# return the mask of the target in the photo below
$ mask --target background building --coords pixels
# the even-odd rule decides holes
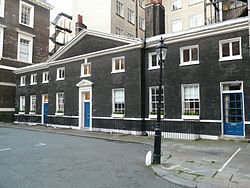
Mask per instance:
[[[33,0],[0,0],[0,121],[9,121],[13,120],[13,116],[15,109],[15,75],[11,72],[19,67],[27,66],[28,65],[41,62],[47,59],[48,55],[49,19],[51,6],[45,2],[47,1]],[[25,84],[25,79],[21,81]]]
[[[145,4],[144,0],[104,0],[106,1],[101,0],[97,0],[93,3],[89,1],[85,0],[84,1],[80,0],[73,0],[73,23],[78,22],[76,21],[79,14],[83,16],[83,22],[87,27],[89,29],[102,32],[128,36],[131,37],[140,37],[140,38],[144,37],[145,25],[145,17],[144,4]],[[73,33],[75,29],[74,24],[73,25]]]
[[[215,0],[217,1],[211,0],[163,0],[162,3],[165,8],[165,12],[166,16],[165,19],[166,33],[172,33],[181,31],[185,31],[194,28],[199,27],[203,25],[207,25],[235,18],[247,16],[247,0]]]

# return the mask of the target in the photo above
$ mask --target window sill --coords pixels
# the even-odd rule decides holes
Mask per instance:
[[[80,78],[84,78],[92,76],[90,75],[92,74],[88,74],[86,75],[81,75]]]
[[[124,16],[117,13],[116,14],[116,15],[123,19],[124,19]]]
[[[29,114],[36,114],[36,112],[29,112]]]
[[[199,119],[199,115],[182,115],[182,119],[183,119],[186,120],[184,119],[191,120],[198,120]]]
[[[149,115],[147,116],[151,119],[157,119],[157,115]],[[161,118],[164,118],[164,115],[161,115]]]
[[[65,78],[57,78],[56,81],[60,81],[65,80]]]
[[[125,70],[122,70],[118,71],[112,71],[111,74],[121,73],[125,72]]]
[[[20,85],[20,87],[24,87],[26,85]]]
[[[189,62],[181,63],[180,66],[183,66],[196,65],[201,63],[198,61],[193,61]]]
[[[55,113],[55,116],[63,116],[65,114],[63,113]]]
[[[113,112],[111,116],[117,118],[122,118],[126,115],[122,114],[113,114]]]
[[[42,84],[50,83],[49,82],[49,81],[43,81]]]
[[[221,62],[235,60],[239,60],[244,58],[241,56],[229,56],[231,57],[220,58],[219,61]]]
[[[154,67],[149,67],[148,70],[153,70],[160,69],[160,66],[152,66]]]
[[[29,85],[37,85],[37,83],[32,83]]]
[[[20,112],[17,114],[25,114],[25,112]]]
[[[22,25],[32,28],[34,27],[31,25],[26,24],[19,22],[20,25]]]

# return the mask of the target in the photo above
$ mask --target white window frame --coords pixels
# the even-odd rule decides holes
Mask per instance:
[[[184,66],[191,65],[199,64],[200,63],[199,60],[199,46],[197,45],[193,45],[191,46],[181,47],[180,50],[180,66]],[[194,61],[192,61],[192,50],[190,50],[195,48],[197,48],[198,54],[197,53],[198,57],[198,60]],[[184,53],[183,55],[184,50],[189,50],[189,59],[191,59],[187,62],[184,62]]]
[[[238,37],[234,38],[222,40],[219,41],[219,61],[227,61],[239,59],[242,59],[242,52],[241,37]],[[232,43],[235,42],[239,42],[239,50],[240,54],[238,55],[234,55],[233,57],[232,52],[233,52],[232,49]],[[225,43],[229,43],[229,54],[231,54],[227,57],[222,57],[223,51],[222,52],[223,48],[222,50],[222,44],[227,44]]]
[[[30,95],[30,110],[29,114],[35,114],[36,112],[36,95]]]
[[[171,30],[174,34],[174,32],[178,32],[182,31],[183,27],[182,20],[180,17],[179,19],[175,19],[171,21]],[[177,25],[182,27],[176,27],[175,30],[173,25]],[[176,29],[177,28],[179,29]]]
[[[112,72],[110,73],[120,73],[125,72],[125,65],[126,67],[125,63],[126,65],[125,60],[125,56],[120,56],[122,57],[118,57],[112,58]],[[119,63],[119,69],[118,70],[114,69],[116,68],[115,64],[116,66],[116,60],[120,60]],[[121,61],[125,62],[124,63],[124,67],[123,70],[121,65],[123,63]]]
[[[55,115],[63,115],[65,111],[65,96],[64,92],[58,92],[60,93],[56,93],[56,110]],[[59,98],[58,96],[63,94],[63,102],[64,100],[63,105],[63,111],[61,111],[63,112],[59,111],[59,102],[58,104],[59,100],[58,102]]]
[[[26,84],[26,76],[21,76],[20,79],[20,86],[25,86]]]
[[[90,77],[91,75],[91,62],[88,62],[86,58],[85,61],[85,62],[81,64],[81,76],[79,77]],[[87,72],[89,73],[85,74],[84,71],[84,67],[87,66]]]
[[[143,30],[144,32],[145,28],[145,19],[140,16],[139,17],[139,29]]]
[[[4,19],[5,7],[5,0],[0,0],[0,17],[3,17]]]
[[[133,10],[129,8],[128,9],[128,22],[134,24],[135,22],[135,15],[134,17],[135,14]]]
[[[182,85],[181,86],[182,103],[182,119],[199,119],[200,117],[200,112],[201,114],[200,108],[201,110],[200,105],[201,104],[200,97],[200,88],[199,84],[184,84]],[[198,86],[198,96],[199,102],[198,100],[199,104],[199,115],[185,115],[184,113],[185,109],[184,102],[184,88],[187,87],[196,87],[194,86]]]
[[[49,83],[49,71],[45,71],[47,72],[43,72],[42,84],[43,83]]]
[[[151,52],[153,53],[149,53],[148,56],[148,70],[160,69],[158,68],[160,68],[159,59],[158,60],[156,52]],[[155,66],[152,65],[153,57],[155,54],[156,58],[157,65]]]
[[[139,6],[144,9],[145,8],[145,4],[144,0],[139,0]]]
[[[36,85],[37,83],[37,74],[35,73],[36,74],[31,74],[30,81],[30,85]]]
[[[20,96],[20,100],[19,103],[20,101],[19,108],[19,114],[24,114],[25,112],[25,96]]]
[[[19,61],[25,62],[27,63],[31,63],[32,65],[33,51],[33,37],[31,36],[26,35],[19,33],[18,34],[18,44],[17,59]],[[21,41],[20,41],[21,39],[28,40],[29,42],[29,52],[28,61],[26,62],[27,61],[22,61],[20,58],[20,51],[21,45]]]
[[[182,8],[182,5],[181,0],[172,0],[171,3],[171,8],[172,6],[171,10],[174,11],[178,10]]]
[[[65,67],[59,67],[61,68],[57,68],[57,76],[56,81],[63,80],[65,79],[65,75],[66,71],[65,72]],[[59,76],[61,75],[60,72],[60,71],[64,71],[64,77]]]
[[[115,29],[116,34],[119,35],[124,35],[124,31],[123,28],[122,28],[118,26],[116,26]]]
[[[122,1],[120,0],[116,0],[116,14],[122,17],[124,17],[124,5]]]
[[[123,88],[114,88],[116,89],[112,89],[112,115],[110,116],[115,117],[121,117],[119,118],[124,117],[125,113],[125,89]],[[124,109],[124,113],[119,114],[115,113],[115,91],[123,91],[123,97]]]
[[[31,5],[23,1],[20,1],[19,12],[19,23],[26,26],[33,28],[34,26],[34,6]],[[21,16],[22,18],[22,5],[24,5],[30,8],[31,9],[30,14],[30,24],[28,24],[22,23]]]
[[[134,34],[133,34],[129,32],[128,33],[128,37],[130,38],[134,38],[135,37]]]
[[[157,118],[157,110],[159,109],[156,109],[156,114],[151,114],[153,113],[152,110],[153,112],[152,107],[152,90],[155,89],[153,90],[159,89],[159,86],[153,86],[149,87],[149,113],[148,117],[151,118]],[[161,111],[161,118],[163,118],[165,114],[165,101],[164,90],[164,86],[162,86],[162,89],[163,101],[160,102],[163,103],[163,115]],[[158,100],[156,100],[156,104],[158,108]]]
[[[3,54],[3,50],[4,36],[4,28],[2,27],[0,27],[0,61],[1,59]]]
[[[190,15],[189,20],[189,28],[193,28],[198,27],[204,25],[204,18],[202,13],[198,14]]]

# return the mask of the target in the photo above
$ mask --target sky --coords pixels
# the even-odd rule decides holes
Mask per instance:
[[[50,20],[53,21],[53,20],[57,15],[58,14],[62,12],[66,13],[67,14],[72,15],[72,0],[48,0],[46,1],[54,7],[54,8],[51,12],[50,16]]]

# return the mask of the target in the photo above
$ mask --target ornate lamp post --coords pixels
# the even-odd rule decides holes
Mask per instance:
[[[162,82],[162,65],[166,58],[167,52],[167,47],[164,43],[164,41],[162,36],[158,46],[156,48],[157,58],[159,62],[160,66],[159,83],[159,94],[158,98],[157,115],[157,123],[155,129],[155,134],[154,147],[153,160],[153,164],[160,164],[161,162],[161,130],[160,126],[161,120],[161,108]]]

